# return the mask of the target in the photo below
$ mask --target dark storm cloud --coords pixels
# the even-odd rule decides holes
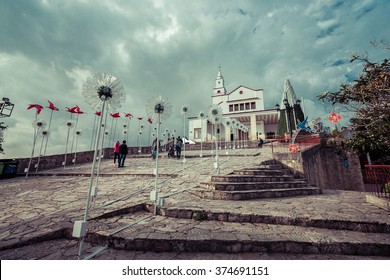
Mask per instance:
[[[369,50],[372,59],[380,59],[384,52],[370,47],[369,40],[390,39],[390,32],[387,26],[390,1],[283,1],[224,1],[202,0],[198,1],[166,0],[137,1],[133,0],[109,1],[75,0],[64,1],[44,0],[0,0],[0,94],[10,97],[15,103],[12,125],[6,132],[6,156],[27,156],[30,152],[31,144],[21,143],[20,139],[31,139],[34,113],[26,110],[28,103],[38,103],[47,106],[47,100],[54,102],[60,109],[53,118],[52,147],[48,148],[51,153],[62,152],[66,133],[64,123],[70,116],[63,108],[78,105],[88,113],[80,121],[80,127],[84,132],[80,147],[88,149],[94,114],[81,95],[81,85],[93,72],[106,72],[115,74],[122,82],[128,99],[118,111],[145,117],[145,107],[148,100],[157,95],[166,96],[173,103],[173,111],[164,128],[177,129],[180,135],[182,126],[181,105],[187,104],[190,108],[190,115],[196,116],[200,110],[206,110],[210,103],[216,75],[220,64],[228,92],[240,85],[264,89],[266,107],[271,108],[279,101],[285,78],[290,80],[297,95],[305,97],[310,116],[322,109],[316,107],[316,95],[326,90],[335,90],[339,85],[358,73],[362,67],[345,63],[353,53]],[[137,122],[133,120],[130,125],[130,135],[136,135]],[[49,119],[50,111],[46,109],[40,114],[43,119]]]

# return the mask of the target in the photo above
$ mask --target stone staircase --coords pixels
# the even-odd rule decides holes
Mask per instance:
[[[307,181],[300,178],[296,178],[291,170],[286,168],[281,163],[271,160],[260,163],[260,167],[254,168],[247,168],[238,170],[234,170],[231,174],[226,175],[212,176],[210,182],[202,182],[198,188],[192,190],[191,193],[199,197],[207,199],[230,200],[244,200],[268,198],[275,198],[296,196],[320,194],[322,189],[308,185]]]

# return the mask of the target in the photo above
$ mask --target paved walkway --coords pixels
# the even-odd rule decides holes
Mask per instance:
[[[150,158],[140,157],[127,159],[124,168],[119,168],[110,160],[102,160],[98,195],[93,210],[90,211],[89,238],[95,244],[86,243],[85,256],[106,242],[111,246],[94,259],[382,259],[389,259],[389,255],[382,255],[374,247],[378,245],[387,249],[390,245],[390,213],[365,202],[365,193],[341,191],[326,191],[321,195],[287,198],[246,201],[218,201],[201,199],[188,192],[202,181],[208,181],[215,172],[209,150],[203,153],[209,157],[198,157],[198,152],[187,151],[187,160],[184,165],[182,160],[163,158],[159,159],[159,188],[165,199],[158,216],[152,216],[145,210],[152,209],[149,192],[156,187],[153,172],[155,162]],[[0,192],[2,199],[0,214],[0,259],[77,259],[78,241],[70,238],[74,220],[82,220],[89,185],[91,164],[83,164],[75,167],[63,168],[40,172],[38,176],[31,175],[28,179],[20,177],[0,181]],[[270,150],[266,147],[262,149],[236,150],[227,155],[221,150],[221,174],[227,174],[236,169],[257,166],[260,162],[271,159]],[[346,255],[342,249],[339,253],[335,246],[328,248],[329,252],[317,252],[315,248],[290,250],[291,253],[282,252],[295,244],[307,242],[311,240],[324,243],[330,242],[372,244],[373,255]],[[267,239],[276,242],[287,242],[282,250],[277,248],[271,253],[257,248],[245,249],[241,246],[248,240],[263,242]],[[215,250],[210,252],[196,252],[191,248],[192,240],[213,240],[217,240]],[[221,251],[219,242],[241,240],[242,244],[231,244]],[[144,235],[144,242],[133,248],[128,244]],[[328,230],[329,224],[338,224],[336,231]],[[301,226],[307,223],[300,233],[294,223]],[[134,222],[138,224],[123,230],[119,230]],[[208,215],[206,220],[195,215],[204,214]],[[171,248],[181,242],[183,248]],[[266,223],[265,219],[273,219],[271,224]],[[162,252],[172,249],[178,252]],[[148,243],[147,239],[153,239],[153,243]],[[361,250],[356,247],[349,250]],[[327,220],[327,225],[320,225]],[[142,217],[148,217],[140,222]]]

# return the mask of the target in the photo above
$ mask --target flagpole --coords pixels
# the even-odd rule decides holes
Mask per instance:
[[[94,172],[96,165],[96,159],[98,152],[98,147],[99,143],[103,116],[100,120],[95,143],[93,162],[91,170],[91,173],[89,185],[88,194],[86,202],[83,221],[87,222],[91,196],[92,193]],[[83,247],[83,242],[84,238],[82,237],[81,237],[78,254],[78,259],[80,259],[82,255]],[[103,114],[105,106],[105,101],[103,101],[102,112]]]
[[[64,163],[64,170],[66,167],[67,151],[68,147],[69,138],[70,132],[70,128],[71,130],[70,126],[68,126],[68,130],[66,144],[65,152]],[[73,116],[71,113],[70,121],[71,119],[72,121]]]
[[[32,151],[29,162],[27,169],[26,175],[26,179],[28,178],[30,167],[32,162],[32,158],[34,155],[34,151],[36,142],[37,134],[37,126],[36,128],[35,126],[34,131],[33,146]],[[35,118],[35,122],[37,119],[38,111],[36,111]]]
[[[36,173],[38,173],[39,165],[42,152],[43,145],[44,141],[44,137],[45,138],[43,134],[42,137],[42,138],[40,150],[37,163],[36,166]]]
[[[53,110],[51,110],[50,118],[48,126],[48,130],[46,130],[50,132],[52,118],[53,112]],[[45,146],[44,152],[43,155],[44,157],[46,154],[47,145],[48,143],[48,138],[50,137],[46,137]]]
[[[97,116],[95,113],[93,128],[92,135],[91,139],[90,150],[92,150],[92,146],[95,138],[95,129],[97,117]]]
[[[100,146],[99,156],[98,161],[98,165],[96,171],[95,190],[93,198],[93,202],[94,202],[93,208],[95,208],[96,203],[96,199],[98,187],[99,180],[100,170],[101,161],[103,156],[104,144],[105,131],[102,132],[102,140]],[[106,126],[108,114],[108,110],[107,110],[104,121],[104,129]],[[104,117],[102,116],[101,116],[102,118]]]

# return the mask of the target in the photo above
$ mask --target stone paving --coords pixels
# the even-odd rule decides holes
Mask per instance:
[[[364,193],[345,191],[324,190],[323,194],[317,195],[241,201],[227,201],[202,199],[190,193],[202,182],[208,181],[215,172],[210,151],[204,151],[204,157],[200,158],[197,151],[187,151],[185,164],[180,160],[163,157],[159,159],[159,188],[164,197],[164,205],[157,209],[158,215],[154,217],[150,193],[155,187],[154,168],[156,163],[149,157],[128,157],[123,168],[117,168],[111,159],[102,161],[98,195],[91,210],[84,255],[88,255],[101,246],[110,245],[107,249],[93,259],[390,259],[390,213],[366,202]],[[42,171],[36,176],[32,173],[29,178],[19,177],[0,181],[0,191],[2,198],[2,206],[0,210],[0,259],[77,259],[78,240],[71,237],[74,220],[82,220],[90,178],[91,163],[71,167]],[[221,174],[228,174],[240,168],[252,168],[272,158],[270,150],[265,146],[263,149],[235,150],[226,155],[224,150],[220,152]],[[119,230],[132,223],[136,225]],[[144,216],[144,221],[137,222]]]

